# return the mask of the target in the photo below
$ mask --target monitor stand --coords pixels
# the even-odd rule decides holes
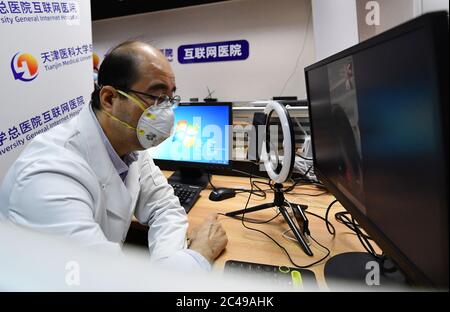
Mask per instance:
[[[205,170],[196,168],[181,167],[171,175],[168,179],[169,183],[177,183],[189,185],[193,185],[198,186],[203,188],[207,186],[209,182],[207,174],[209,174]]]
[[[388,259],[382,262],[376,259],[368,253],[362,252],[349,252],[336,255],[331,258],[326,262],[324,270],[324,275],[328,288],[332,291],[344,291],[354,289],[362,291],[372,291],[392,289],[393,290],[399,289],[404,290],[410,287],[406,281],[405,277],[396,267],[391,260]],[[378,264],[380,275],[373,268]]]

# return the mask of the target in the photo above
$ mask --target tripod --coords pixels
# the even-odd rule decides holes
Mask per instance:
[[[307,255],[312,256],[314,255],[305,240],[304,235],[309,233],[308,226],[308,221],[302,209],[306,209],[306,206],[298,205],[294,204],[292,207],[293,212],[296,219],[299,224],[298,228],[289,214],[286,208],[287,207],[285,198],[282,189],[282,184],[278,183],[274,183],[274,200],[272,203],[268,203],[259,205],[245,209],[238,210],[226,213],[225,215],[232,217],[245,213],[249,213],[266,209],[268,208],[277,207],[285,220],[288,224],[292,231],[300,246]]]

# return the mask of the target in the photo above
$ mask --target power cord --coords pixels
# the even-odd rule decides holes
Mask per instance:
[[[299,154],[297,154],[295,155],[305,160],[309,161],[313,161],[315,159],[309,158],[307,158]]]
[[[309,211],[305,211],[305,213],[316,217],[322,220],[326,223],[327,229],[330,228],[334,231],[333,232],[332,235],[335,236],[336,231],[334,225],[329,221],[325,218],[321,216],[316,214]],[[330,233],[330,230],[329,231]]]
[[[344,225],[353,232],[357,237],[364,249],[376,259],[382,262],[386,261],[386,256],[383,252],[381,255],[377,254],[370,241],[374,241],[370,237],[370,236],[363,232],[361,227],[350,213],[345,211],[335,213],[335,219],[340,223]],[[327,208],[324,220],[328,231],[331,235],[335,236],[336,231],[328,219],[329,213],[333,205],[339,201],[337,200],[332,201]],[[389,271],[386,268],[385,271]]]
[[[325,189],[325,188],[322,183],[319,182],[321,181],[315,181],[308,178],[307,179],[307,175],[309,172],[313,167],[314,166],[310,166],[307,171],[303,174],[302,174],[300,178],[296,179],[297,180],[292,179],[290,180],[294,183],[293,184],[287,187],[284,191],[289,194],[299,183],[304,182],[304,184],[309,184],[317,186]]]
[[[310,5],[309,10],[310,10],[307,17],[306,25],[305,30],[305,34],[303,40],[301,49],[297,57],[294,70],[292,72],[283,86],[283,87],[280,93],[280,97],[284,92],[289,82],[296,72],[301,58],[303,56],[304,50],[306,46],[306,42],[308,35],[310,26],[310,22],[312,14],[312,8]]]
[[[339,201],[337,200],[335,200],[331,202],[327,208],[325,215],[325,223],[328,231],[331,235],[335,236],[336,232],[336,231],[333,225],[333,231],[330,230],[330,226],[328,226],[332,223],[328,221],[328,216],[332,206]]]

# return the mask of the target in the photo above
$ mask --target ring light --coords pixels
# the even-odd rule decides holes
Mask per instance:
[[[292,174],[295,157],[294,150],[294,134],[292,122],[287,109],[282,105],[275,101],[270,101],[265,108],[266,126],[265,128],[266,136],[263,142],[261,159],[264,160],[264,166],[271,180],[275,182],[273,186],[274,196],[274,202],[264,204],[225,213],[224,215],[234,217],[240,214],[253,212],[270,208],[277,207],[279,211],[292,231],[299,245],[308,256],[313,256],[313,252],[309,247],[305,235],[309,236],[308,221],[303,211],[307,206],[292,204],[284,198],[283,184]],[[278,114],[283,134],[283,144],[284,154],[282,160],[278,153],[277,146],[270,141],[270,120],[273,113]],[[294,212],[295,220],[289,215],[288,208]]]
[[[292,122],[287,110],[281,103],[274,101],[270,101],[265,108],[264,112],[266,115],[266,138],[263,142],[263,154],[265,151],[264,164],[265,168],[270,178],[277,183],[284,183],[291,175],[293,170],[294,160],[294,134]],[[284,154],[281,161],[277,151],[274,145],[270,140],[270,121],[271,117],[274,112],[278,115],[282,129],[283,139],[283,146]],[[275,165],[272,160],[276,161]]]

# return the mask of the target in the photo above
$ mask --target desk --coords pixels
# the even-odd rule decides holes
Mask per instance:
[[[220,221],[227,233],[229,241],[225,251],[216,260],[213,267],[217,270],[222,270],[227,260],[238,260],[276,265],[292,266],[284,252],[270,240],[262,234],[244,228],[240,220],[236,220],[223,216],[219,216]],[[332,208],[328,218],[336,228],[336,236],[334,237],[328,233],[323,220],[308,214],[309,228],[312,236],[323,245],[331,250],[330,256],[349,251],[365,251],[356,236],[349,231],[345,226],[337,222],[334,218],[334,212],[345,210],[340,204],[336,203]],[[305,254],[296,243],[283,237],[282,232],[289,228],[281,216],[269,223],[260,225],[247,223],[250,227],[262,230],[271,236],[287,249],[294,261],[300,265],[305,265],[316,261],[326,254],[325,250],[313,242],[311,246],[314,256],[310,257]],[[201,196],[188,215],[190,228],[198,226],[210,212],[223,213],[243,208],[248,198],[248,193],[238,194],[233,198],[218,202],[210,201],[208,197],[211,191],[211,186],[202,191]],[[292,202],[308,205],[308,211],[324,217],[327,207],[336,198],[329,194],[314,197],[301,194],[319,194],[323,191],[315,186],[305,185],[296,187],[294,191],[297,195],[285,195],[286,199]],[[214,175],[211,182],[217,187],[243,188],[250,189],[249,178],[239,177]],[[261,220],[268,220],[276,214],[275,209],[268,209],[245,215],[246,217]],[[325,287],[323,273],[325,261],[308,269],[314,272],[321,287]],[[273,192],[268,192],[266,200],[252,195],[249,207],[273,200]],[[170,172],[164,172],[168,177]]]
[[[215,261],[213,269],[222,271],[226,260],[237,260],[275,265],[292,266],[284,252],[270,240],[262,234],[244,228],[241,221],[219,215],[219,219],[226,232],[229,240],[226,249]],[[329,215],[329,219],[336,229],[336,236],[334,237],[328,233],[324,221],[308,214],[309,228],[312,236],[331,251],[330,257],[340,253],[354,251],[365,251],[355,235],[350,232],[345,226],[337,222],[334,218],[334,213],[345,209],[337,202],[332,208]],[[209,186],[201,192],[201,196],[188,214],[189,224],[189,231],[202,223],[209,213],[223,213],[244,208],[248,197],[248,193],[238,194],[233,198],[218,202],[210,201],[208,197],[213,188]],[[271,236],[287,249],[294,261],[300,265],[307,265],[320,259],[326,254],[325,250],[313,242],[311,246],[314,256],[310,257],[305,254],[296,243],[283,237],[282,232],[289,228],[281,216],[269,223],[260,225],[256,224],[246,223],[250,227],[262,230]],[[329,194],[314,197],[301,194],[317,194],[324,191],[312,185],[297,186],[294,191],[297,195],[285,195],[286,199],[291,202],[308,205],[308,211],[324,217],[327,207],[335,198]],[[241,188],[250,189],[249,179],[242,177],[213,175],[212,183],[217,187]],[[310,268],[315,274],[320,288],[326,289],[323,274],[325,260]],[[261,220],[267,220],[276,215],[275,209],[268,209],[245,215],[246,217]],[[268,192],[266,200],[252,195],[249,207],[273,200],[273,192]],[[172,172],[168,171],[163,171],[166,177],[170,176]]]

